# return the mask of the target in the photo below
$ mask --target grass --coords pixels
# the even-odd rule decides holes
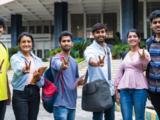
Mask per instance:
[[[85,58],[76,58],[75,61],[76,59],[77,63],[79,63],[85,60]]]

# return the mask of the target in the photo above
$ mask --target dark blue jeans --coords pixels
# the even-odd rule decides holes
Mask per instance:
[[[7,100],[3,100],[5,101],[0,101],[0,120],[4,120],[5,112],[6,112],[6,108]]]
[[[75,114],[76,110],[74,109],[70,109],[65,107],[59,106],[54,106],[53,110],[54,114],[54,120],[74,120],[75,118]]]
[[[143,89],[122,89],[124,90],[120,90],[120,102],[121,108],[123,119],[124,120],[132,120],[133,107],[134,105],[135,116],[135,120],[145,120],[145,116],[144,118],[145,112],[145,107],[147,99],[147,90]]]
[[[39,110],[40,98],[39,88],[35,85],[29,85],[25,87],[24,91],[14,90],[13,89],[13,94],[12,103],[13,109],[16,119],[17,120],[37,120],[37,118]]]
[[[111,108],[110,106],[110,108],[100,112],[93,112],[93,120],[103,120],[103,113],[104,115],[104,119],[107,120],[115,120],[115,95],[113,96],[112,97],[113,104]]]

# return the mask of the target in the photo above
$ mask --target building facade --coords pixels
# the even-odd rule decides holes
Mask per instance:
[[[125,44],[127,43],[126,38],[126,33],[129,29],[134,28],[138,29],[142,35],[142,39],[146,39],[151,36],[153,32],[150,28],[149,21],[148,17],[151,12],[158,9],[160,10],[160,0],[26,0],[28,1],[22,0],[18,0],[18,1],[1,6],[0,7],[0,15],[5,19],[6,23],[6,28],[5,33],[0,40],[8,47],[17,46],[17,36],[22,32],[26,31],[32,33],[35,40],[35,46],[34,53],[40,57],[40,58],[47,57],[46,51],[54,49],[58,47],[58,36],[61,31],[67,30],[73,33],[73,41],[86,40],[92,41],[93,39],[91,30],[93,25],[98,22],[100,23],[107,24],[108,31],[107,34],[108,34],[107,39],[114,40],[113,37],[115,34],[119,34],[122,40],[122,43]]]

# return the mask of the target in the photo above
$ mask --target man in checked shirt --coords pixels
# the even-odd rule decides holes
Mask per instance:
[[[155,10],[157,11],[152,12],[149,17],[150,21],[150,25],[155,34],[149,38],[146,42],[146,46],[149,52],[151,57],[151,61],[150,62],[149,68],[146,73],[147,78],[148,82],[149,90],[149,97],[147,98],[151,99],[151,103],[152,103],[160,119],[160,10]]]

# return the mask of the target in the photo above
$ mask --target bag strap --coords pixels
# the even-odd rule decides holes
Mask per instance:
[[[153,36],[151,36],[149,42],[147,49],[149,53],[149,49],[153,40]],[[147,70],[145,71],[149,71],[150,65],[150,61],[147,66]]]
[[[0,41],[0,42],[5,49],[7,50],[6,46]]]
[[[108,57],[108,80],[111,80],[111,65],[110,52],[109,48],[106,46],[107,53]]]
[[[61,80],[62,86],[62,97],[63,99],[64,88],[64,84],[63,71],[60,71],[57,82],[58,84],[60,80],[60,75],[62,78],[62,82]],[[63,59],[63,55],[60,53],[58,53],[54,56],[58,56],[61,57],[61,62]],[[50,61],[50,69],[51,67],[51,61],[53,57],[52,57]]]

